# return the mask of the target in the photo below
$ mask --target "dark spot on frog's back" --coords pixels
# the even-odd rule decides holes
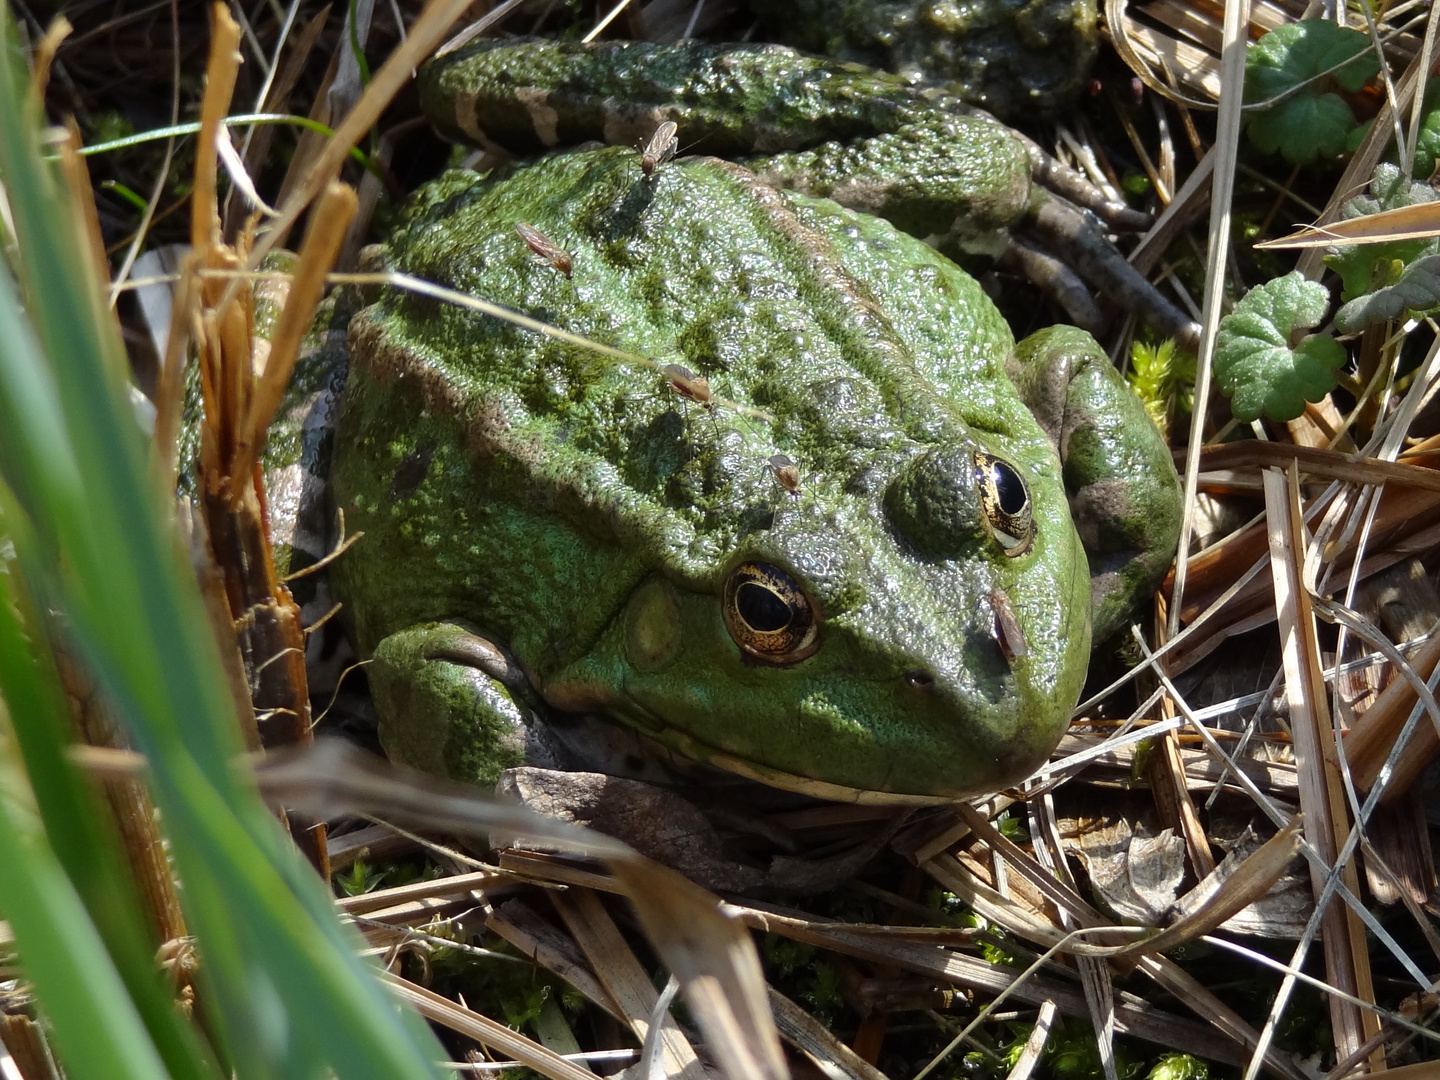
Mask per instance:
[[[653,494],[661,489],[666,479],[681,469],[687,459],[685,422],[678,409],[671,409],[656,416],[646,425],[635,432],[631,439],[628,452],[619,463],[627,486],[635,490]]]
[[[418,446],[405,455],[396,470],[387,497],[392,501],[400,501],[408,498],[424,481],[436,448],[434,442],[427,441]]]
[[[713,319],[699,318],[689,322],[680,332],[676,343],[686,359],[696,364],[720,355],[723,344],[721,333]]]
[[[655,184],[635,183],[625,189],[616,200],[605,209],[593,215],[591,228],[594,236],[603,243],[611,245],[623,245],[617,250],[612,250],[612,254],[626,254],[626,249],[622,246],[643,229],[643,216],[656,198],[656,188]],[[600,176],[609,181],[611,171],[607,168]],[[636,180],[640,176],[637,165]]]
[[[851,474],[844,484],[844,489],[847,494],[859,496],[870,496],[883,491],[890,478],[887,471],[875,465],[864,465]]]

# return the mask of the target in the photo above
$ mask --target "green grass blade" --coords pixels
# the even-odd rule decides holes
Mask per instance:
[[[48,637],[35,614],[35,605],[23,602],[17,577],[0,564],[0,698],[9,709],[15,752],[22,764],[56,862],[65,873],[111,957],[170,1074],[178,1076],[219,1076],[215,1062],[176,1010],[171,991],[157,970],[153,958],[160,942],[145,917],[133,877],[122,859],[119,837],[109,826],[109,811],[64,756],[71,728],[58,677],[44,644]],[[20,552],[33,547],[34,537],[10,494],[0,483],[0,529]],[[12,334],[18,313],[5,275],[0,272],[0,342],[14,342],[24,335]]]
[[[82,901],[49,844],[7,719],[49,695],[39,670],[25,662],[29,655],[8,590],[10,574],[0,571],[0,687],[12,712],[0,703],[0,867],[0,907],[11,924],[26,971],[51,1022],[59,1050],[72,1076],[143,1080],[171,1075]]]
[[[147,450],[123,395],[124,358],[56,177],[44,164],[36,131],[23,120],[24,71],[8,19],[0,31],[0,163],[17,235],[15,265],[44,362],[24,349],[0,349],[0,422],[16,425],[0,439],[0,469],[37,538],[20,553],[37,596],[65,613],[71,646],[101,684],[135,744],[150,760],[154,796],[166,823],[187,915],[200,944],[203,1003],[217,1042],[240,1077],[315,1076],[322,1062],[346,1077],[432,1078],[440,1046],[414,1014],[400,1008],[356,954],[361,938],[339,924],[324,888],[291,847],[245,777],[231,766],[241,746],[217,655],[190,573],[169,529],[166,496],[156,490],[146,470]]]

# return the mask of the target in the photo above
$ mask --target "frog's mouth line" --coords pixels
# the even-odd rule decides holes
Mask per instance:
[[[754,763],[717,749],[655,718],[657,727],[650,735],[688,759],[710,765],[769,786],[833,802],[860,805],[944,805],[962,801],[957,797],[886,792],[855,788],[793,774]]]

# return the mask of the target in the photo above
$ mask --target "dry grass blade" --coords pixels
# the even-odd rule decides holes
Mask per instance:
[[[482,889],[514,880],[511,875],[497,872],[479,871],[442,878],[413,882],[403,885],[342,898],[336,901],[338,909],[349,914],[372,913],[407,901],[426,898],[447,897]]]
[[[25,1012],[0,1010],[0,1044],[10,1056],[10,1063],[18,1073],[21,1080],[63,1080],[63,1076],[53,1056],[42,1026]]]
[[[373,825],[333,838],[327,838],[327,848],[333,873],[338,873],[354,865],[358,859],[378,860],[396,857],[421,847],[414,840],[383,825]]]
[[[1215,870],[1215,861],[1196,805],[1190,791],[1177,731],[1172,730],[1161,735],[1152,746],[1149,769],[1152,790],[1163,825],[1175,829],[1184,839],[1195,878],[1204,878]],[[1168,699],[1162,702],[1167,720],[1174,715],[1174,705]]]
[[[903,938],[917,934],[916,928],[904,928],[904,936],[884,929],[798,919],[776,912],[727,905],[726,909],[751,929],[772,933],[871,962],[892,965],[991,996],[1005,991],[1035,1006],[1052,997],[1069,1016],[1089,1017],[1086,999],[1072,985],[1047,977],[1034,977],[1019,985],[1015,974],[973,956]],[[1212,1034],[1200,1025],[1125,999],[1117,1009],[1117,1031],[1191,1053],[1237,1064],[1243,1059],[1228,1047],[1216,1048]],[[619,893],[615,880],[604,874],[579,868],[555,856],[532,852],[508,851],[501,856],[501,867],[539,882],[572,885]],[[938,883],[959,893],[964,887],[951,876],[931,871]],[[1274,1058],[1277,1074],[1291,1076],[1279,1058]],[[1250,1030],[1236,1017],[1235,1030]],[[1205,1007],[1207,994],[1202,990],[1196,996]],[[512,905],[507,903],[502,913],[508,913]],[[1044,932],[1054,933],[1048,923]]]
[[[1104,922],[1071,887],[1060,881],[996,829],[994,825],[967,804],[956,804],[956,812],[975,834],[1006,860],[1007,865],[1018,872],[1043,895],[1063,912],[1074,918],[1083,926],[1099,926]]]
[[[1181,615],[1186,629],[1180,640],[1167,643],[1172,671],[1182,671],[1228,634],[1261,625],[1274,618],[1272,575],[1261,573],[1269,567],[1268,538],[1263,522],[1228,537],[1190,559],[1189,584]],[[1363,579],[1440,541],[1437,513],[1440,509],[1440,494],[1419,483],[1420,477],[1415,475],[1408,489],[1387,480],[1370,532],[1372,554],[1366,555],[1359,567]],[[1350,537],[1326,546],[1332,574],[1350,571],[1357,551]],[[1375,474],[1361,483],[1376,483],[1387,464],[1371,460],[1333,467],[1335,472],[1376,470]],[[1327,505],[1328,492],[1307,504],[1306,517],[1316,517]],[[1273,455],[1279,462],[1297,456],[1283,452]],[[1194,632],[1202,626],[1206,629],[1202,636]],[[1306,454],[1328,452],[1307,449]]]
[[[1049,947],[1060,941],[1064,935],[1061,930],[1030,908],[1001,893],[979,878],[961,861],[947,856],[940,856],[925,863],[924,868],[928,874],[983,918],[1028,941]]]
[[[998,923],[1014,934],[1053,948],[1065,938],[1060,929],[1044,922],[979,881],[956,859],[936,858],[924,867],[943,887],[951,890],[984,917]],[[1183,970],[1165,958],[1147,954],[1139,957],[1137,968],[1243,1048],[1252,1049],[1260,1045],[1261,1037],[1240,1017]],[[1277,1075],[1297,1078],[1299,1074],[1285,1057],[1267,1049],[1262,1063]],[[1082,926],[1099,927],[1103,924],[1097,913],[1076,896],[1067,901],[1069,908],[1078,914]],[[1138,1026],[1122,1002],[1116,1012],[1117,1030],[1150,1038],[1143,1023]],[[1171,1016],[1163,1022],[1170,1040],[1181,1038],[1182,1022]],[[1088,1004],[1084,1013],[1073,1013],[1068,997],[1056,995],[1054,999],[1067,1014],[1089,1016]],[[1039,1004],[1038,988],[1017,989],[1017,995]],[[1075,942],[1066,949],[1078,953],[1109,951]],[[1212,1044],[1197,1053],[1218,1061],[1220,1051]],[[1169,1044],[1178,1049],[1181,1043],[1173,1041]]]
[[[1408,465],[1369,456],[1346,454],[1338,451],[1266,441],[1249,440],[1205,447],[1201,455],[1201,468],[1205,471],[1246,468],[1288,467],[1292,461],[1297,463],[1303,475],[1367,485],[1395,485],[1440,492],[1440,470],[1417,465]]]
[[[250,268],[258,266],[263,256],[283,240],[302,212],[337,175],[350,150],[375,124],[396,93],[408,82],[414,69],[438,45],[449,28],[470,5],[470,0],[433,0],[410,27],[408,35],[373,76],[365,92],[331,137],[297,189],[279,209],[279,215],[272,229],[256,247],[249,261]],[[485,16],[487,24],[500,19],[522,0],[507,0]],[[226,294],[236,290],[233,284]]]
[[[613,868],[652,943],[679,980],[700,1027],[731,1080],[780,1080],[788,1074],[766,998],[758,957],[742,920],[727,916],[714,896],[614,839],[534,813],[524,807],[483,799],[471,788],[444,783],[388,766],[349,746],[325,740],[309,749],[274,755],[255,769],[266,796],[309,812],[317,818],[336,813],[364,813],[422,821],[427,829],[485,836],[492,831],[541,839],[569,851],[601,857]]]
[[[1374,120],[1356,152],[1346,167],[1315,226],[1328,226],[1336,221],[1344,204],[1363,191],[1388,147],[1394,125],[1392,107],[1387,100]],[[1420,58],[1416,56],[1396,86],[1396,104],[1403,112],[1415,97],[1417,87],[1423,82]],[[1323,250],[1314,246],[1304,251],[1295,268],[1307,278],[1318,280],[1324,269]]]
[[[522,900],[513,898],[487,914],[485,927],[507,941],[520,953],[559,976],[597,1005],[618,1020],[625,1021],[625,1016],[605,988],[590,969],[586,960],[572,940]]]
[[[159,943],[185,936],[185,922],[149,796],[143,785],[129,778],[106,782],[104,792]],[[95,272],[88,280],[96,286],[108,279],[108,269],[94,194],[85,162],[78,152],[82,139],[73,118],[66,123],[65,138],[58,146],[60,169],[75,222],[74,235],[80,238]],[[124,740],[122,729],[84,668],[69,655],[57,649],[57,661],[70,709],[83,739],[96,747],[119,748]],[[102,326],[114,321],[98,286],[74,302],[89,302],[93,319]],[[54,48],[69,31],[69,25],[62,17],[53,24],[40,48],[50,52],[37,58],[47,70]]]
[[[332,267],[358,203],[352,188],[334,181],[327,188],[311,218],[295,269],[286,302],[274,331],[267,360],[244,418],[238,426],[238,440],[229,477],[231,500],[239,498],[241,485],[248,484],[261,446],[288,383],[306,333],[325,288],[327,271]]]
[[[1213,149],[1207,152],[1151,227],[1128,256],[1128,261],[1140,272],[1148,275],[1161,261],[1172,242],[1188,228],[1194,219],[1204,211],[1212,180],[1216,154]]]
[[[171,332],[158,390],[157,440],[169,455],[179,410],[181,375],[187,339],[195,342],[203,401],[196,523],[190,549],[217,639],[228,662],[236,644],[243,661],[244,702],[237,701],[248,746],[306,743],[311,737],[304,636],[299,606],[276,572],[256,462],[265,432],[289,376],[346,223],[354,212],[354,194],[337,184],[314,215],[301,260],[299,281],[289,291],[275,343],[265,341],[255,328],[256,291],[243,274],[228,283],[223,276],[205,276],[207,270],[237,271],[243,266],[252,237],[246,232],[233,248],[222,241],[216,195],[217,151],[230,146],[222,125],[235,86],[240,30],[222,4],[212,8],[212,36],[191,202],[192,258],[187,261],[172,313]],[[329,876],[324,827],[287,821],[296,840],[324,876]],[[166,460],[160,473],[168,481],[172,463]]]
[[[1224,279],[1230,243],[1232,207],[1239,142],[1246,47],[1245,20],[1246,4],[1226,4],[1221,59],[1221,88],[1215,148],[1215,159],[1201,337],[1193,399],[1193,416],[1204,417],[1208,409],[1212,366],[1221,311],[1225,301]],[[1175,638],[1180,631],[1180,618],[1196,504],[1199,448],[1204,438],[1205,424],[1195,422],[1191,427],[1184,481],[1183,519],[1177,554],[1171,605],[1168,614],[1167,638]]]
[[[1150,64],[1140,56],[1134,39],[1138,37],[1157,60],[1176,70],[1185,71],[1195,67],[1193,60],[1182,62],[1179,43],[1160,38],[1133,23],[1126,14],[1126,0],[1105,0],[1104,11],[1109,38],[1124,62],[1145,85],[1156,93],[1182,106],[1210,112],[1216,108],[1214,100],[1187,96],[1157,77]],[[1208,61],[1210,57],[1196,53]]]
[[[1007,1080],[1028,1080],[1038,1062],[1043,1051],[1058,1010],[1053,1001],[1047,1000],[1042,1004],[1025,1046],[1015,1064],[1007,1075]]]
[[[1345,735],[1345,753],[1357,790],[1368,792],[1374,785],[1391,750],[1418,698],[1415,688],[1405,679],[1395,679],[1380,695]],[[1440,738],[1433,724],[1422,723],[1416,728],[1381,797],[1381,804],[1392,803],[1408,792],[1440,747]],[[1440,634],[1429,639],[1412,658],[1411,666],[1422,679],[1428,679],[1440,661]]]
[[[1264,477],[1277,616],[1280,626],[1287,698],[1300,780],[1300,798],[1307,840],[1327,865],[1333,865],[1342,845],[1346,825],[1345,804],[1309,594],[1302,575],[1302,561],[1308,547],[1300,509],[1298,470],[1292,463],[1289,478],[1272,469]],[[1343,906],[1332,905],[1324,912],[1322,926],[1328,982],[1347,993],[1373,1002],[1368,955],[1362,924]],[[1331,996],[1330,1011],[1339,1056],[1350,1054],[1378,1029],[1378,1021],[1369,1013]],[[1353,863],[1344,869],[1343,882],[1353,894],[1359,887]],[[1324,890],[1324,877],[1312,865],[1312,883],[1318,900]]]
[[[176,886],[154,808],[141,775],[108,778],[101,784],[124,848],[159,943],[185,937],[187,930]],[[57,655],[57,665],[70,707],[70,712],[84,742],[73,745],[72,751],[88,752],[102,759],[113,753],[138,759],[143,768],[144,757],[125,748],[123,729],[82,667],[62,653]]]
[[[1145,974],[1233,1041],[1253,1054],[1261,1048],[1262,1036],[1241,1017],[1217,998],[1213,993],[1196,979],[1164,957],[1146,954],[1137,961],[1136,970]],[[1291,1080],[1300,1080],[1306,1075],[1287,1054],[1277,1053],[1267,1045],[1260,1063],[1273,1075]],[[1217,1058],[1213,1048],[1200,1055],[1211,1058]]]
[[[625,861],[612,864],[616,875],[625,883],[647,937],[662,950],[672,971],[679,980],[707,1040],[729,1077],[788,1077],[767,999],[767,987],[755,948],[742,922],[727,915],[712,917],[714,897],[676,872],[652,873],[653,863]],[[647,900],[642,904],[635,898],[643,893]],[[696,919],[695,912],[707,913]]]
[[[240,59],[238,47],[242,32],[223,4],[216,3],[212,8],[212,42],[205,80],[206,89],[201,112],[201,129],[197,138],[195,180],[192,192],[191,245],[196,252],[206,252],[219,241],[220,221],[215,212],[219,129],[232,98]]]
[[[620,1009],[627,1024],[642,1043],[648,1045],[658,1038],[651,1029],[660,996],[594,891],[573,888],[565,893],[552,894],[552,901],[611,998]],[[659,1023],[658,1043],[666,1077],[687,1080],[702,1080],[704,1071],[693,1049],[673,1019],[663,1013]]]
[[[75,234],[83,238],[96,273],[93,280],[97,282],[108,281],[109,271],[95,199],[86,164],[79,154],[82,141],[79,130],[72,117],[66,124],[66,138],[59,148],[61,169],[65,179],[72,209],[77,219]],[[103,307],[96,313],[98,318],[108,318]]]
[[[1388,1068],[1382,1073],[1387,1080],[1435,1080],[1436,1076],[1440,1074],[1440,1069],[1435,1062],[1431,1061],[1396,1067]]]
[[[552,1080],[595,1080],[594,1073],[573,1063],[520,1033],[420,986],[392,975],[388,981],[395,993],[428,1019],[504,1053]]]
[[[52,20],[40,40],[35,44],[32,58],[31,95],[37,108],[43,102],[56,53],[62,43],[73,31],[73,25],[62,15],[57,15]],[[108,278],[108,271],[99,280]]]
[[[1256,243],[1254,248],[1266,250],[1315,248],[1424,239],[1440,235],[1440,203],[1421,203],[1331,223],[1304,226],[1291,235],[1273,240]]]
[[[328,3],[310,19],[292,46],[282,68],[278,72],[272,67],[273,80],[267,84],[268,88],[255,102],[255,112],[283,112],[288,99],[305,68],[328,19],[330,8]],[[272,140],[277,129],[269,125],[257,125],[248,131],[242,148],[246,167],[252,172],[257,171],[267,158]],[[225,235],[230,236],[238,233],[244,214],[244,207],[239,199],[232,199],[226,211]],[[277,48],[277,59],[286,43],[287,33],[292,24],[291,19],[299,10],[299,4],[294,2],[280,35],[281,43]],[[323,122],[322,118],[313,114],[311,118]]]
[[[1119,1080],[1114,1048],[1115,1022],[1115,998],[1110,966],[1102,959],[1082,955],[1076,957],[1076,964],[1091,1011],[1091,1019],[1103,1069],[1108,1080]],[[1035,860],[1040,867],[1074,890],[1077,883],[1064,854],[1054,810],[1053,800],[1047,792],[1031,802]],[[1066,930],[1075,930],[1078,921],[1062,909],[1060,913],[1060,923]],[[1188,793],[1183,786],[1183,773],[1177,761],[1175,767],[1182,795],[1188,800]]]
[[[858,1055],[800,1006],[772,988],[769,992],[769,1000],[782,1036],[805,1055],[830,1080],[887,1080],[886,1075]]]

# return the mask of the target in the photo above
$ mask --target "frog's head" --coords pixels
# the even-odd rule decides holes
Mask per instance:
[[[1050,753],[1080,692],[1090,645],[1088,571],[1058,478],[1058,463],[1044,446],[992,446],[994,437],[969,434],[941,445],[916,445],[842,483],[812,482],[795,499],[781,497],[771,527],[746,535],[700,584],[659,568],[643,581],[594,651],[547,683],[546,696],[563,708],[602,708],[683,754],[776,785],[834,799],[925,801],[960,797],[1018,782]]]

